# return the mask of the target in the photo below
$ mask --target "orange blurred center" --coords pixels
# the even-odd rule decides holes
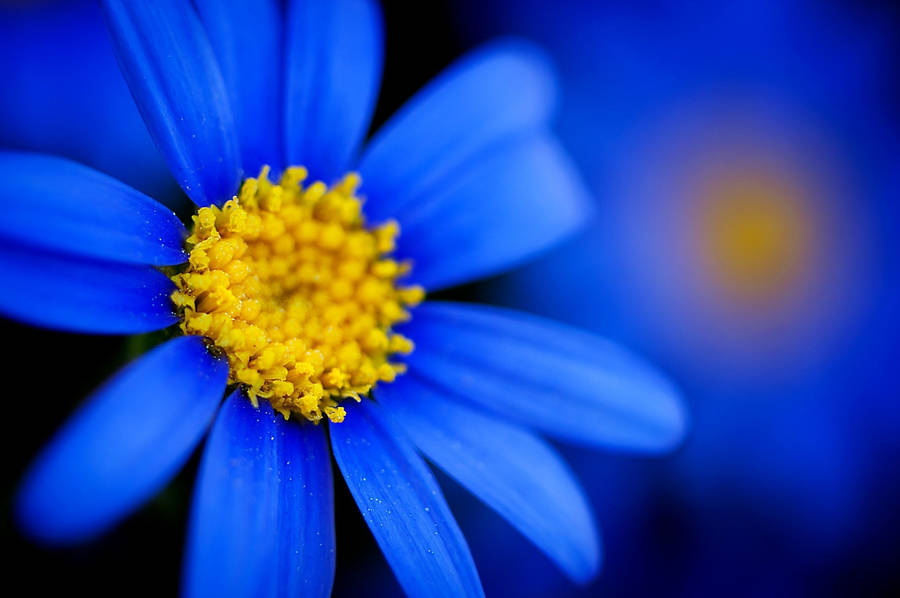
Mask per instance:
[[[770,301],[790,291],[810,264],[813,243],[812,216],[801,200],[798,189],[786,182],[766,174],[745,175],[720,178],[705,191],[702,205],[699,237],[701,253],[705,257],[715,283],[742,303],[756,304]]]

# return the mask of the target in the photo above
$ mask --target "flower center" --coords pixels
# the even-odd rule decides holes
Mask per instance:
[[[763,173],[754,176],[734,177],[719,181],[709,189],[704,207],[700,234],[702,254],[708,255],[711,268],[720,285],[736,297],[752,305],[778,297],[794,285],[809,266],[813,245],[812,216],[799,199],[801,192],[787,182]]]
[[[395,221],[367,229],[362,211],[362,201],[355,194],[361,179],[353,172],[331,187],[317,181],[304,188],[305,168],[288,167],[277,184],[269,181],[266,166],[257,178],[245,179],[238,195],[223,205],[199,208],[187,244],[191,256],[185,271],[171,276],[178,289],[171,296],[180,314],[183,333],[206,336],[228,357],[231,383],[242,384],[255,407],[262,396],[287,419],[292,413],[317,423],[326,415],[333,423],[342,421],[346,412],[338,403],[349,396],[357,401],[378,382],[389,382],[405,370],[403,364],[390,362],[391,355],[409,353],[413,347],[411,340],[392,332],[392,326],[409,318],[406,308],[418,304],[425,296],[421,286],[398,287],[397,279],[408,273],[411,265],[388,258],[399,230]]]

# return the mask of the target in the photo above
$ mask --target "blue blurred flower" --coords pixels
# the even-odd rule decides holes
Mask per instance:
[[[269,163],[277,174],[289,164],[304,164],[316,178],[331,182],[353,167],[363,176],[367,218],[377,223],[394,216],[403,230],[395,255],[416,265],[410,280],[434,291],[501,271],[541,251],[578,227],[588,204],[576,175],[547,128],[554,101],[554,81],[543,55],[526,43],[508,42],[486,46],[455,64],[414,98],[359,151],[377,95],[381,66],[382,29],[378,7],[364,0],[292,2],[283,12],[279,3],[199,1],[132,2],[104,2],[120,64],[148,128],[182,190],[199,206],[220,205],[237,194],[242,177]],[[685,421],[677,396],[667,381],[643,362],[600,338],[510,310],[428,300],[401,329],[417,346],[405,360],[409,372],[377,387],[376,398],[348,406],[346,421],[328,426],[332,451],[352,495],[405,592],[414,595],[481,595],[481,586],[468,547],[419,451],[519,529],[576,581],[588,581],[599,566],[600,549],[589,506],[563,459],[530,428],[576,443],[649,453],[667,450],[681,439]],[[25,478],[18,502],[20,523],[34,538],[63,543],[94,537],[136,508],[175,475],[215,416],[200,468],[185,558],[185,590],[188,595],[328,594],[335,565],[333,494],[326,429],[281,418],[267,401],[254,408],[241,385],[219,406],[233,370],[200,336],[177,336],[154,349],[99,389],[47,447]],[[32,324],[77,332],[124,334],[168,329],[180,320],[171,300],[175,286],[162,268],[185,263],[185,228],[171,211],[115,179],[61,158],[21,153],[0,154],[5,216],[0,225],[0,313]],[[211,214],[231,228],[227,211],[199,210],[194,231]]]
[[[676,577],[684,594],[765,593],[788,578],[807,590],[818,581],[799,579],[796,572],[827,559],[847,559],[865,535],[867,487],[885,469],[870,447],[896,441],[896,382],[884,373],[896,347],[896,178],[898,154],[889,76],[896,71],[889,19],[876,20],[859,6],[806,1],[752,2],[554,3],[498,0],[474,3],[461,20],[475,35],[518,34],[547,46],[561,72],[561,115],[556,130],[586,174],[600,214],[591,230],[496,283],[494,299],[590,328],[641,348],[674,371],[694,399],[692,437],[656,488],[624,481],[616,492],[634,495],[636,505],[655,500],[677,504],[687,530],[680,539],[689,545]],[[590,474],[590,465],[582,472],[595,503],[610,495],[609,478]],[[646,557],[610,593],[619,594],[645,572]],[[754,579],[736,590],[734,580]],[[727,579],[733,586],[711,590]]]

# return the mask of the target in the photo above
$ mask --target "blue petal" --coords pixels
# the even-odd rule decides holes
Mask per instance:
[[[175,287],[169,278],[152,267],[85,259],[28,248],[0,240],[0,314],[38,326],[78,332],[112,334],[142,333],[167,327],[178,321],[169,298]]]
[[[554,450],[537,436],[518,427],[443,398],[440,391],[411,375],[404,375],[391,384],[379,386],[377,392],[378,401],[388,408],[423,453],[451,476],[494,509],[540,548],[575,581],[585,583],[595,575],[599,567],[600,551],[596,527],[584,493],[567,466]]]
[[[408,102],[377,134],[365,150],[359,167],[367,196],[366,214],[375,222],[401,215],[405,208],[439,192],[479,160],[482,154],[509,140],[543,128],[552,113],[555,101],[555,82],[547,60],[541,52],[527,43],[507,41],[486,46],[470,54],[449,68]]]
[[[383,58],[382,18],[377,3],[372,0],[308,0],[291,2],[288,12],[285,103],[286,149],[289,164],[305,164],[312,176],[328,182],[344,174],[367,130],[377,97]]]
[[[466,282],[509,269],[572,233],[588,219],[590,202],[575,169],[562,149],[548,134],[538,134],[525,139],[517,139],[483,155],[456,175],[454,179],[396,215],[401,231],[397,244],[397,257],[415,262],[410,280],[420,284],[430,291]]]
[[[4,85],[0,98],[0,147],[42,152],[67,157],[107,173],[160,200],[182,196],[141,119],[117,64],[99,5],[92,1],[0,3],[0,56]]]
[[[679,396],[669,382],[647,364],[616,345],[588,333],[530,315],[493,307],[429,301],[416,309],[411,323],[402,329],[417,345],[408,359],[411,370],[454,395],[561,438],[585,444],[641,451],[662,451],[670,449],[683,437],[687,421]]]
[[[47,542],[67,543],[87,539],[104,531],[152,497],[178,471],[202,436],[216,409],[226,384],[227,363],[212,357],[199,337],[179,337],[155,349],[126,368],[95,393],[69,421],[39,456],[26,476],[17,501],[18,520],[28,534]]]
[[[283,20],[279,4],[273,0],[195,0],[195,4],[208,35],[224,80],[238,134],[243,172],[255,176],[264,164],[271,165],[276,172],[283,168],[282,131],[281,121],[282,115],[282,39]]]
[[[199,205],[224,202],[237,191],[240,173],[237,138],[224,84],[207,37],[191,4],[177,0],[155,0],[151,2],[127,2],[119,0],[104,0],[103,4],[121,68],[144,120],[175,178],[190,198]]]
[[[330,426],[332,450],[346,482],[362,514],[404,591],[411,597],[440,597],[483,596],[483,590],[468,547],[432,474],[405,437],[396,433],[371,401],[365,400],[360,405],[350,405],[344,422]]]
[[[0,223],[0,238],[61,252],[128,263],[170,265],[187,261],[182,246],[186,230],[173,212],[145,195],[110,177],[84,166],[64,159],[34,154],[0,152],[0,207],[4,211]]]
[[[203,458],[194,497],[185,560],[183,592],[185,596],[251,597],[260,596],[328,596],[332,586],[335,564],[333,492],[329,455],[323,427],[282,419],[265,400],[256,408],[237,390],[226,401],[212,430]]]

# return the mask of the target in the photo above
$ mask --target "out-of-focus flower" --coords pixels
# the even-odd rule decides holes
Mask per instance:
[[[896,72],[887,20],[874,19],[858,6],[816,2],[662,2],[637,4],[512,2],[475,3],[462,21],[476,34],[522,34],[547,46],[560,66],[562,86],[559,134],[587,176],[600,213],[590,231],[496,283],[495,298],[609,334],[652,354],[678,375],[695,401],[692,439],[673,462],[675,475],[664,476],[667,499],[681,507],[682,539],[693,544],[678,556],[681,590],[691,595],[710,592],[716,582],[754,577],[741,591],[762,593],[791,576],[799,588],[811,588],[795,572],[853,550],[863,533],[865,491],[875,428],[897,437],[895,427],[876,422],[897,419],[896,385],[882,374],[896,334],[896,278],[889,261],[896,257],[896,122],[891,119],[890,73]],[[584,474],[597,503],[610,494],[609,478]],[[621,491],[641,493],[633,502],[642,505],[660,491],[625,482]],[[662,590],[643,579],[651,595]],[[643,578],[645,560],[634,564]],[[883,395],[878,411],[872,394]]]
[[[671,385],[645,363],[600,338],[506,309],[423,300],[423,288],[436,291],[503,270],[545,249],[580,225],[588,203],[575,172],[547,129],[554,101],[554,81],[542,54],[526,43],[509,42],[485,47],[462,60],[419,93],[360,150],[377,94],[381,65],[381,19],[375,3],[358,0],[270,3],[162,0],[150,3],[104,1],[120,64],[148,128],[182,189],[199,206],[189,232],[170,211],[128,186],[79,164],[48,156],[7,152],[0,157],[4,218],[0,227],[0,312],[24,322],[72,331],[119,334],[164,330],[176,335],[148,353],[98,391],[40,455],[24,482],[18,503],[21,525],[33,536],[51,542],[72,542],[98,534],[132,511],[174,475],[216,415],[199,472],[185,558],[185,595],[327,595],[335,565],[333,493],[326,425],[335,459],[358,506],[405,592],[416,596],[483,594],[472,556],[421,453],[513,524],[576,581],[588,581],[599,566],[600,549],[589,506],[561,457],[529,427],[577,443],[643,452],[667,451],[683,436],[684,415]],[[219,408],[228,386],[237,387]]]
[[[802,374],[804,367],[840,345],[833,335],[852,323],[879,265],[871,236],[884,209],[889,134],[877,134],[885,127],[884,60],[877,60],[886,45],[876,25],[818,3],[700,3],[611,8],[573,2],[549,12],[542,2],[485,3],[485,11],[495,30],[520,32],[546,44],[558,60],[563,78],[563,108],[558,129],[599,194],[597,226],[577,241],[582,252],[563,247],[526,269],[563,281],[593,280],[605,299],[604,309],[582,309],[581,295],[544,292],[521,297],[533,307],[597,328],[621,328],[623,334],[639,336],[696,377],[727,383],[744,374],[743,381]],[[625,310],[640,316],[619,322]],[[779,343],[772,343],[771,330],[780,330]]]
[[[620,273],[630,310],[641,315],[639,336],[650,339],[692,379],[710,387],[763,391],[785,387],[822,367],[859,319],[863,299],[871,283],[866,226],[867,211],[844,163],[821,136],[802,122],[804,114],[782,109],[766,99],[744,101],[721,96],[679,106],[663,121],[657,121],[624,151],[631,159],[621,164],[619,186],[610,203],[603,250],[614,246],[617,251],[611,270]]]

